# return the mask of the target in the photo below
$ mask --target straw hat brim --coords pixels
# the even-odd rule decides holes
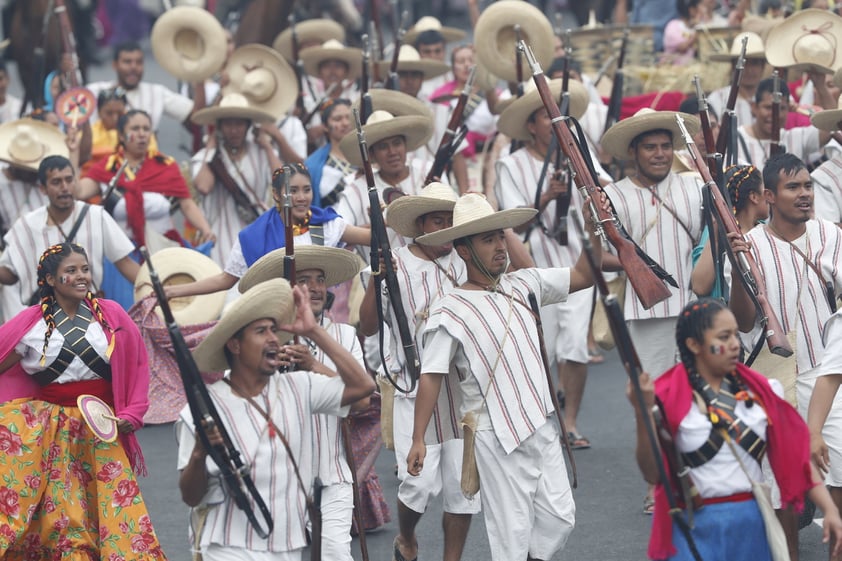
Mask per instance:
[[[519,226],[534,218],[538,211],[532,208],[515,208],[504,210],[451,227],[415,238],[417,242],[425,245],[440,246],[457,239],[482,233],[496,231],[501,229],[512,228]]]
[[[815,113],[811,117],[811,121],[814,126],[819,129],[832,132],[840,130],[839,124],[842,119],[842,108],[840,109],[826,110]]]
[[[406,115],[393,118],[387,121],[368,124],[363,126],[367,147],[371,147],[382,140],[397,136],[404,136],[406,144],[406,150],[408,154],[425,144],[431,138],[433,131],[432,119],[428,117]],[[350,164],[359,167],[363,164],[359,149],[356,131],[350,131],[340,142],[340,149]]]
[[[295,271],[302,271],[312,269],[318,269],[323,271],[325,276],[325,286],[331,287],[353,279],[366,265],[356,253],[345,249],[321,246],[308,245],[295,247]],[[242,293],[263,282],[273,279],[283,278],[284,270],[285,248],[279,248],[268,253],[256,261],[239,281],[238,289]]]
[[[344,62],[348,67],[348,72],[347,79],[353,81],[361,74],[362,68],[362,58],[363,54],[360,49],[349,47],[344,47],[343,49],[325,48],[321,46],[306,48],[300,55],[304,70],[309,76],[318,76],[318,68],[321,63],[328,60],[338,60]]]
[[[424,80],[428,80],[445,74],[450,70],[450,66],[444,62],[427,59],[410,61],[398,61],[397,72],[421,72],[424,76]],[[382,61],[377,63],[380,76],[388,76],[391,69],[391,61]]]
[[[295,28],[299,44],[309,43],[315,41],[322,43],[332,39],[345,43],[346,35],[344,28],[337,22],[329,19],[319,18],[296,23]],[[293,56],[292,29],[288,27],[275,38],[272,47],[282,55],[289,64],[296,64]]]
[[[240,107],[232,106],[228,107],[214,106],[204,108],[197,111],[191,116],[191,121],[198,125],[214,125],[219,119],[232,118],[247,119],[255,123],[268,122],[274,122],[275,118],[273,115],[265,111],[251,107]]]
[[[230,367],[226,359],[224,349],[229,339],[241,329],[253,322],[262,319],[274,319],[279,326],[292,322],[295,313],[292,289],[285,279],[273,279],[255,286],[233,302],[211,332],[194,350],[192,354],[200,371],[205,372],[222,372]],[[276,335],[282,345],[294,336],[290,333],[278,331]]]
[[[614,125],[603,136],[601,142],[602,149],[613,157],[619,160],[627,160],[629,156],[628,151],[629,145],[634,138],[648,131],[663,129],[671,131],[674,149],[680,149],[685,145],[684,140],[678,127],[675,116],[680,114],[683,118],[688,132],[692,135],[696,134],[701,127],[698,117],[689,114],[670,111],[657,111],[652,113],[630,117]]]
[[[529,141],[532,137],[528,129],[528,118],[536,111],[544,107],[538,89],[533,89],[508,104],[500,114],[497,126],[498,130],[511,138],[524,141]],[[582,84],[574,80],[570,80],[568,84],[569,102],[569,114],[576,119],[580,119],[587,109],[589,102],[588,92]],[[558,101],[561,95],[562,87],[562,80],[558,79],[549,81],[550,90],[554,99]]]
[[[444,39],[445,43],[460,41],[467,37],[467,32],[461,29],[445,26],[434,30],[439,32]],[[403,37],[402,43],[414,46],[415,42],[420,34],[428,30],[417,30],[414,28],[407,30]]]
[[[232,53],[224,70],[228,74],[229,82],[222,90],[222,94],[239,93],[247,98],[250,106],[270,114],[275,120],[286,113],[295,103],[298,96],[297,81],[295,71],[283,58],[278,52],[264,45],[258,44],[249,44],[238,48]],[[249,92],[242,89],[244,83],[249,70],[257,67],[266,69],[273,75],[276,89],[273,95],[267,100],[258,100]]]
[[[28,118],[24,118],[0,124],[0,161],[6,162],[14,166],[36,172],[42,160],[49,155],[60,155],[69,158],[69,153],[64,136],[57,128],[47,123]],[[41,146],[36,157],[24,161],[11,154],[12,141],[16,137],[21,126],[30,127],[35,133],[36,139]]]
[[[433,117],[429,106],[419,99],[408,95],[400,91],[378,88],[376,89],[370,89],[369,94],[371,99],[372,111],[387,111],[396,117],[401,116],[412,116]],[[359,109],[360,105],[360,98],[353,102],[353,107]]]
[[[162,283],[166,286],[169,279],[176,275],[184,275],[195,281],[221,273],[222,269],[213,260],[197,251],[179,247],[162,249],[151,256],[154,267]],[[205,323],[217,319],[223,308],[226,297],[225,290],[215,293],[184,298],[188,303],[183,307],[173,307],[173,317],[179,325],[191,325]],[[153,292],[148,266],[145,262],[139,269],[134,286],[135,303]],[[155,309],[159,316],[163,319],[160,309]]]
[[[417,218],[432,212],[452,212],[455,205],[455,200],[447,200],[438,198],[421,196],[403,196],[393,201],[388,207],[386,213],[387,225],[394,231],[407,238],[417,238],[425,234],[417,226]]]
[[[205,9],[193,6],[177,6],[167,11],[156,20],[151,32],[150,41],[155,59],[168,73],[177,78],[189,82],[196,82],[204,80],[219,71],[225,63],[227,52],[227,40],[224,29],[217,19]],[[186,32],[193,32],[197,39],[190,47],[200,52],[197,59],[190,59],[180,48]]]
[[[842,34],[842,18],[826,10],[812,9],[807,9],[798,12],[780,22],[769,31],[768,38],[765,43],[767,61],[774,67],[790,68],[805,72],[821,72],[827,74],[832,74],[838,66],[842,65],[842,45],[838,39]],[[833,52],[827,61],[827,65],[821,64],[816,61],[800,62],[796,60],[797,43],[801,38],[829,35],[827,39],[827,45]],[[829,26],[822,34],[813,34],[808,30],[821,28]]]

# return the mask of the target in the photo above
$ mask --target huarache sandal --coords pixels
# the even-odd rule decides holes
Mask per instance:
[[[644,500],[643,513],[647,515],[654,515],[655,504],[654,497],[647,494]]]
[[[571,449],[576,450],[583,449],[587,449],[591,447],[590,441],[582,435],[578,433],[572,431],[568,433],[568,439],[570,443]]]
[[[396,537],[394,543],[393,541],[394,549],[392,561],[417,561],[417,556],[411,559],[406,559],[400,551]]]

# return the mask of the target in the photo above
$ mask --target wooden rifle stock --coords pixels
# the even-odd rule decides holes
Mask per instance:
[[[285,164],[282,169],[284,176],[282,198],[282,215],[284,224],[285,246],[284,269],[284,277],[292,286],[296,286],[296,272],[294,242],[294,233],[292,211],[292,198],[290,184],[291,174],[292,168]]]
[[[459,135],[459,130],[462,125],[464,113],[473,88],[476,70],[476,66],[472,67],[467,81],[450,116],[447,127],[437,149],[433,163],[425,179],[424,185],[427,185],[436,180],[440,180],[458,145],[455,141]]]
[[[566,189],[556,197],[555,218],[552,234],[560,245],[567,246],[569,242],[568,235],[568,224],[567,217],[572,197],[570,189],[572,185],[572,178],[566,168],[568,164],[558,143],[556,142],[554,164],[555,175],[558,179],[566,182]],[[570,75],[569,64],[572,50],[568,31],[565,35],[564,45],[566,54],[564,58],[561,99],[559,105],[561,116],[569,116],[569,79]]]
[[[770,351],[780,356],[787,357],[791,355],[793,351],[789,344],[782,326],[768,302],[764,283],[758,266],[751,253],[742,252],[735,255],[727,244],[728,254],[733,266],[739,271],[747,289],[753,292],[756,302],[759,306],[758,313]],[[717,221],[726,234],[742,233],[733,213],[721,196],[704,162],[699,155],[694,142],[686,128],[681,115],[676,115],[676,119],[695,165],[708,189]]]
[[[220,469],[220,474],[236,506],[242,510],[260,538],[266,539],[273,530],[273,520],[270,512],[249,474],[249,468],[244,464],[240,452],[236,449],[207,389],[187,344],[173,315],[161,281],[145,247],[141,247],[140,251],[149,269],[150,280],[170,336],[188,403],[194,423],[195,431],[208,454]],[[208,433],[213,428],[217,429],[224,443],[217,446],[211,445]],[[261,525],[251,505],[251,500],[258,507],[264,520],[265,526]]]
[[[725,111],[721,117],[720,129],[716,144],[716,151],[720,154],[725,154],[727,150],[733,151],[737,149],[736,146],[728,146],[730,134],[730,129],[737,126],[736,120],[735,109],[737,99],[743,70],[745,65],[745,56],[748,38],[743,36],[740,56],[737,60],[733,73]]]
[[[369,158],[367,145],[358,110],[354,109],[355,124],[363,168],[368,188],[369,205],[371,228],[371,250],[372,282],[377,283],[376,297],[378,310],[382,310],[380,283],[385,282],[389,300],[397,323],[397,329],[405,360],[405,365],[411,381],[408,389],[401,388],[391,377],[385,358],[383,335],[384,331],[382,323],[379,330],[380,338],[381,356],[385,375],[398,391],[409,393],[415,390],[420,373],[420,364],[415,343],[414,334],[410,331],[406,316],[397,275],[392,263],[391,249],[380,200]],[[382,255],[384,266],[378,267]]]
[[[643,261],[645,254],[628,236],[614,213],[607,212],[598,205],[592,203],[592,211],[598,222],[600,233],[615,247],[620,261],[636,294],[646,309],[670,297],[671,292],[653,268],[658,266],[647,257],[650,262]],[[551,93],[542,69],[529,48],[522,42],[521,44],[533,72],[533,78],[543,103],[551,118],[554,133],[564,154],[568,158],[577,187],[582,191],[583,196],[595,199],[597,193],[602,191],[594,179],[575,138],[567,126]]]
[[[780,143],[781,127],[781,107],[782,98],[780,78],[780,73],[778,69],[773,70],[773,79],[772,124],[770,150],[770,157],[782,153],[784,150]]]

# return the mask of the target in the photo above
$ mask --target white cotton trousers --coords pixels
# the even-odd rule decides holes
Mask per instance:
[[[233,547],[216,544],[211,544],[203,549],[202,554],[203,561],[301,561],[301,549],[287,552],[277,552],[255,551],[237,547]]]

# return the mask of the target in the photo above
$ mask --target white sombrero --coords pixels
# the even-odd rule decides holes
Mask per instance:
[[[320,18],[302,21],[295,24],[295,28],[299,49],[299,57],[302,50],[307,48],[320,45],[331,39],[344,42],[346,38],[345,30],[340,24],[333,20]],[[272,46],[291,64],[296,63],[293,56],[292,33],[292,28],[288,27],[275,38]]]
[[[400,197],[392,202],[386,210],[386,217],[387,225],[396,232],[408,238],[416,238],[425,234],[419,229],[417,223],[418,218],[432,212],[452,212],[458,198],[453,188],[438,182],[432,182],[421,190],[418,195]]]
[[[793,68],[804,71],[819,71],[827,74],[831,73],[842,64],[842,18],[826,10],[808,9],[794,13],[770,30],[766,43],[766,54],[768,62],[774,67]]]
[[[386,111],[397,117],[410,115],[417,116],[432,117],[431,111],[428,105],[419,99],[411,96],[400,91],[380,88],[375,89],[370,89],[369,94],[371,99],[372,111]],[[356,99],[351,107],[359,109],[360,105],[360,99]]]
[[[453,209],[453,225],[454,226],[418,237],[415,241],[426,245],[439,246],[461,238],[487,232],[516,227],[525,223],[534,218],[538,211],[532,208],[516,208],[499,211],[495,211],[482,194],[468,193],[459,198],[456,202]]]
[[[223,27],[213,15],[203,8],[190,6],[179,6],[168,10],[156,20],[151,32],[150,41],[155,58],[160,65],[172,75],[181,80],[192,82],[202,81],[219,71],[225,63],[227,52],[227,38]]]
[[[314,76],[318,76],[318,70],[321,63],[330,60],[337,60],[345,63],[348,67],[348,74],[346,79],[353,81],[361,74],[363,53],[360,49],[347,47],[337,40],[332,39],[327,41],[320,46],[312,47],[303,50],[300,54],[304,70],[309,75]]]
[[[69,158],[69,153],[64,136],[57,128],[45,122],[27,118],[0,124],[0,159],[14,166],[37,172],[41,161],[46,157],[52,155],[60,155]]]
[[[530,80],[525,87],[526,89],[524,95],[509,103],[501,113],[497,125],[498,130],[513,139],[527,141],[532,138],[528,128],[528,118],[536,111],[544,107],[542,100],[534,82]],[[568,85],[569,101],[569,114],[576,119],[580,119],[587,109],[589,102],[589,95],[585,87],[579,82],[575,80],[569,80]],[[559,102],[562,89],[562,78],[549,81],[550,90],[554,99]]]
[[[345,282],[353,278],[366,267],[366,263],[354,252],[345,249],[312,245],[295,247],[295,269],[300,272],[305,270],[316,269],[323,271],[325,276],[325,285],[329,287]],[[284,270],[285,248],[279,248],[268,253],[256,261],[239,281],[238,289],[242,293],[261,283],[272,279],[283,278]]]
[[[230,368],[224,352],[226,343],[241,329],[253,322],[264,318],[276,320],[278,326],[291,323],[295,315],[295,310],[292,289],[285,279],[273,279],[254,286],[231,304],[211,332],[194,350],[192,354],[201,372],[221,372]],[[290,333],[278,331],[276,335],[280,343],[284,344],[294,336]]]
[[[616,159],[625,160],[629,158],[628,149],[632,140],[645,132],[664,129],[672,132],[673,148],[678,149],[683,148],[685,144],[676,120],[676,115],[682,115],[689,134],[694,135],[701,129],[699,118],[693,115],[669,111],[656,111],[649,108],[642,108],[635,115],[619,122],[610,128],[603,136],[601,142],[601,148]]]
[[[195,250],[179,247],[161,249],[151,256],[155,270],[164,286],[190,283],[219,274],[223,271],[212,259]],[[170,303],[174,318],[179,325],[191,325],[205,323],[217,319],[224,306],[226,295],[225,290],[210,294],[172,299]],[[134,286],[134,296],[136,303],[153,292],[148,265],[144,263],[139,269]],[[162,317],[160,310],[156,312]]]
[[[762,38],[756,33],[749,31],[744,31],[735,36],[730,48],[730,51],[726,53],[714,53],[709,56],[708,60],[716,62],[727,62],[736,61],[741,54],[743,38],[747,38],[745,59],[765,59],[766,55]]]
[[[811,122],[815,127],[823,130],[832,132],[840,130],[840,121],[842,121],[842,95],[839,96],[837,109],[823,110],[816,113],[811,116]]]
[[[450,70],[450,66],[443,62],[431,59],[422,59],[416,49],[409,45],[405,44],[401,46],[398,57],[397,72],[418,72],[423,73],[425,81],[440,76],[446,73]],[[391,68],[391,61],[381,61],[377,63],[380,76],[388,76]]]
[[[397,136],[405,137],[406,151],[409,153],[424,145],[431,138],[433,131],[432,117],[414,116],[395,116],[386,111],[379,110],[372,113],[363,127],[366,141],[369,148],[373,146],[382,140]],[[359,149],[356,131],[350,131],[340,142],[340,149],[350,163],[355,166],[362,166],[362,159]]]
[[[272,122],[276,119],[273,115],[265,111],[250,106],[248,100],[244,95],[237,93],[229,93],[222,96],[218,105],[204,108],[197,111],[191,117],[192,122],[199,125],[208,125],[215,124],[218,120],[226,118],[235,118],[246,119],[257,123],[264,122]]]
[[[413,45],[420,34],[426,31],[436,31],[440,33],[446,42],[460,41],[468,35],[464,30],[452,27],[443,26],[437,18],[430,16],[424,16],[419,19],[413,27],[406,31],[403,37],[403,43]]]
[[[228,74],[229,82],[222,90],[222,94],[237,93],[244,95],[250,106],[270,114],[277,120],[294,105],[298,97],[297,82],[295,72],[279,53],[268,47],[258,44],[250,44],[238,48],[232,54],[224,70]]]

